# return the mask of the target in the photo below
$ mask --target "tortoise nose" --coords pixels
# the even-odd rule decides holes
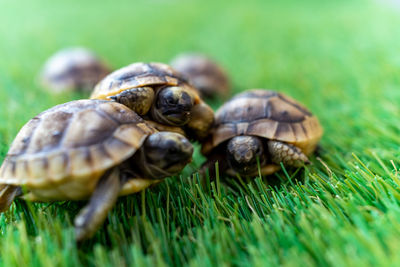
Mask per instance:
[[[181,136],[181,140],[182,158],[184,159],[191,160],[194,149],[193,146],[188,139],[183,136]]]
[[[249,163],[253,161],[253,156],[248,154],[248,153],[244,154],[235,154],[234,156],[236,161],[241,164],[245,164]]]

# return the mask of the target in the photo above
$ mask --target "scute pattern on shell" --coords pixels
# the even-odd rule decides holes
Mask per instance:
[[[130,157],[142,144],[147,136],[156,131],[147,125],[138,115],[122,105],[114,102],[99,100],[78,100],[59,105],[43,112],[28,122],[17,135],[0,169],[0,179],[2,183],[37,186],[52,183],[57,183],[67,178],[77,178],[98,174]]]
[[[178,72],[166,64],[160,63],[133,63],[110,74],[97,84],[90,98],[103,99],[109,99],[107,98],[128,89],[138,87],[158,85],[165,85],[176,86],[183,82],[187,84],[187,80]]]
[[[203,146],[202,151],[206,155],[214,148],[225,141],[237,135],[252,135],[293,144],[301,149],[307,155],[313,151],[322,135],[322,129],[317,118],[310,113],[306,108],[294,100],[280,93],[274,91],[258,89],[259,90],[249,90],[237,95],[220,107],[216,113],[215,122],[209,138]]]

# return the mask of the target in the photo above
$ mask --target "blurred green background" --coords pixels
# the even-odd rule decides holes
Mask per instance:
[[[267,88],[282,91],[304,103],[319,117],[326,132],[322,140],[323,152],[319,159],[313,158],[313,166],[287,173],[281,172],[266,179],[258,178],[251,182],[229,180],[225,183],[209,183],[203,188],[188,171],[145,193],[121,199],[103,229],[87,245],[78,248],[73,241],[71,219],[82,203],[33,204],[26,207],[19,202],[0,217],[0,264],[5,266],[16,265],[127,265],[175,265],[188,264],[193,266],[216,265],[333,265],[346,266],[389,265],[399,262],[400,206],[400,178],[398,174],[400,133],[400,3],[395,1],[290,1],[204,1],[100,1],[0,0],[0,162],[4,158],[9,145],[22,125],[41,111],[54,105],[86,96],[75,94],[52,95],[37,84],[37,75],[46,59],[59,49],[71,46],[84,46],[93,50],[115,69],[136,61],[153,61],[168,62],[178,53],[192,51],[208,54],[223,65],[232,79],[235,93],[250,88]],[[198,155],[189,170],[196,170],[203,158]],[[218,107],[219,101],[211,104]]]

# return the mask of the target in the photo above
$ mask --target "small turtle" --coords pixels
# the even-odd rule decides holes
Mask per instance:
[[[91,51],[84,48],[77,47],[75,48],[70,48],[64,49],[56,53],[47,60],[40,75],[40,79],[43,86],[52,90],[55,92],[70,91],[83,91],[90,92],[98,82],[108,74],[110,73],[110,69]]]
[[[81,200],[90,199],[85,208],[80,211],[75,220],[76,237],[78,241],[90,238],[103,222],[119,196],[134,193],[144,189],[166,177],[181,171],[191,159],[193,148],[189,141],[180,134],[168,132],[158,132],[147,124],[134,112],[123,105],[114,102],[99,100],[78,100],[59,105],[43,112],[29,121],[20,131],[16,137],[0,169],[0,211],[6,211],[16,196],[33,201]]]
[[[262,175],[268,175],[278,170],[281,162],[285,165],[297,167],[309,162],[308,157],[315,149],[322,135],[323,131],[318,119],[314,116],[302,105],[281,93],[260,89],[246,91],[237,95],[220,107],[216,113],[215,123],[210,132],[210,136],[202,146],[202,153],[210,159],[203,165],[204,170],[209,167],[212,174],[214,162],[219,161],[219,170],[233,176],[237,173],[247,176],[254,176],[258,174],[258,159],[260,164]]]
[[[188,134],[200,139],[206,136],[212,124],[214,117],[213,111],[207,104],[202,101],[197,92],[185,79],[182,75],[166,64],[158,63],[134,63],[112,73],[102,80],[95,88],[91,96],[92,99],[114,100],[127,106],[136,112],[140,115],[161,125],[165,125],[183,127]],[[161,126],[159,130],[163,130]]]
[[[197,90],[199,91],[202,97],[211,98],[218,96],[224,98],[228,96],[230,92],[230,82],[228,76],[222,67],[205,55],[194,53],[183,53],[174,58],[171,62],[172,67],[186,76]]]

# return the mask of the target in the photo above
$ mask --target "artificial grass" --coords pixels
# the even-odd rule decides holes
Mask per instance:
[[[45,59],[58,49],[73,45],[82,45],[93,49],[115,68],[137,61],[168,61],[181,51],[199,51],[210,54],[225,66],[232,78],[235,92],[250,88],[270,88],[282,91],[304,103],[318,116],[325,129],[321,155],[312,159],[313,165],[301,169],[282,171],[273,176],[246,181],[238,179],[221,179],[201,185],[195,172],[203,160],[197,151],[194,161],[179,177],[169,178],[165,183],[141,193],[120,199],[104,226],[93,239],[78,248],[74,241],[71,220],[84,203],[66,202],[47,204],[34,204],[17,201],[9,211],[0,215],[0,265],[48,266],[111,265],[188,265],[192,266],[219,265],[292,266],[335,265],[340,266],[395,265],[399,262],[400,226],[399,124],[398,120],[400,96],[400,19],[398,6],[390,2],[352,1],[323,2],[319,1],[248,1],[241,3],[230,1],[136,1],[50,1],[23,1],[0,1],[0,161],[4,158],[9,145],[22,125],[39,112],[54,105],[85,96],[76,94],[52,95],[36,84],[35,78]]]

